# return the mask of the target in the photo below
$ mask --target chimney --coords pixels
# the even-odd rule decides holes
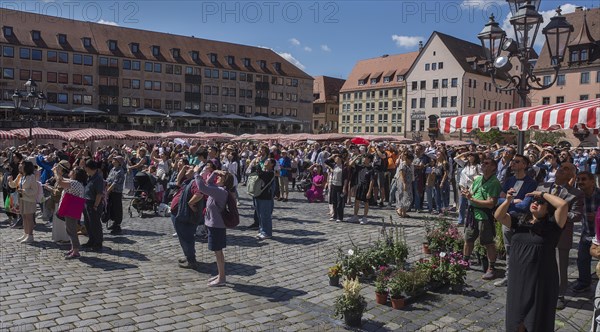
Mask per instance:
[[[422,52],[423,46],[423,42],[421,41],[419,41],[419,50],[418,48],[420,54],[421,50]]]

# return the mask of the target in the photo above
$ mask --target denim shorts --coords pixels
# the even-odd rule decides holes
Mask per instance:
[[[226,247],[226,228],[221,228],[207,227],[208,231],[208,249],[211,251],[219,251]]]

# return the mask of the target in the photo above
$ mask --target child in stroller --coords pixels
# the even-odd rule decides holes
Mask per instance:
[[[134,178],[134,188],[135,186],[134,196],[130,203],[128,210],[131,218],[133,215],[132,209],[136,210],[140,216],[143,216],[143,211],[151,211],[156,214],[156,208],[158,204],[155,191],[157,179],[151,174],[144,171],[139,171]]]
[[[302,192],[306,192],[311,187],[312,183],[312,175],[309,169],[312,164],[310,161],[305,161],[301,167],[300,168],[297,180],[298,182],[296,186],[297,191]]]

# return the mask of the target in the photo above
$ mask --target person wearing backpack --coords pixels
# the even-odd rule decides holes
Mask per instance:
[[[225,171],[214,170],[206,181],[202,176],[207,172],[205,168],[202,173],[197,175],[195,178],[196,183],[200,192],[208,197],[206,204],[205,215],[205,224],[208,230],[208,249],[215,253],[218,271],[218,275],[209,278],[208,283],[208,287],[215,287],[224,286],[226,282],[225,269],[225,260],[223,250],[226,246],[226,226],[224,221],[223,212],[226,207],[229,196],[233,194],[234,184],[234,175]]]
[[[256,173],[261,181],[265,184],[261,193],[255,196],[254,197],[255,214],[258,218],[259,228],[259,232],[256,237],[260,240],[268,239],[272,237],[272,215],[274,204],[274,187],[273,182],[275,176],[274,169],[276,162],[273,158],[268,158],[264,161],[263,168],[260,167],[260,157],[258,157],[252,161],[249,167]]]

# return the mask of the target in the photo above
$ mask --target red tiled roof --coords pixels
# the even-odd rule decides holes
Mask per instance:
[[[412,52],[403,54],[391,55],[383,55],[385,56],[360,61],[355,65],[340,92],[375,89],[380,88],[390,88],[404,86],[405,82],[398,82],[394,76],[388,83],[384,83],[382,78],[375,84],[371,84],[367,81],[364,85],[358,86],[359,80],[365,80],[370,77],[375,78],[382,75],[385,71],[387,73],[395,71],[395,75],[405,75],[412,65],[419,52]]]
[[[325,103],[329,101],[333,102],[332,97],[335,96],[339,96],[339,92],[346,80],[325,76],[314,77],[313,93],[319,95],[318,98],[313,103]]]
[[[1,26],[11,26],[13,30],[13,37],[8,41],[0,31],[0,43],[7,43],[26,46],[130,58],[137,58],[141,60],[177,63],[184,65],[197,65],[265,74],[287,76],[305,79],[313,78],[270,49],[165,33],[142,30],[74,20],[0,8]],[[32,41],[32,30],[38,30],[41,34],[41,41]],[[109,39],[117,41],[117,51],[110,51],[108,44]],[[68,43],[61,45],[58,41],[58,34],[66,34]],[[153,45],[160,46],[160,54],[156,57],[152,55],[151,49]],[[139,44],[139,53],[133,54],[130,46],[131,42]],[[86,49],[82,41],[84,37],[91,38],[92,46]],[[192,60],[191,51],[196,51],[200,54],[198,61]],[[217,62],[211,64],[210,53],[217,53]],[[173,49],[180,49],[180,58],[173,58]],[[243,58],[251,58],[251,67],[245,67]],[[229,65],[226,56],[235,56],[233,64]],[[274,67],[276,62],[281,63],[281,69],[278,73]],[[263,59],[266,63],[266,67],[262,69],[258,63]]]

